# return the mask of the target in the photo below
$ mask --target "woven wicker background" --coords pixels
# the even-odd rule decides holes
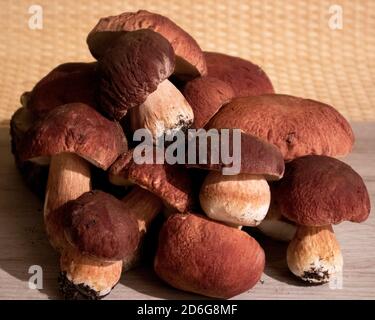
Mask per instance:
[[[14,110],[19,106],[19,96],[23,91],[31,89],[34,83],[53,67],[62,62],[91,60],[85,41],[87,34],[100,17],[140,9],[145,9],[167,15],[193,35],[204,50],[215,50],[248,58],[262,66],[270,76],[277,91],[324,101],[332,104],[351,120],[375,120],[375,0],[312,0],[308,1],[256,0],[231,1],[217,0],[194,1],[132,0],[40,0],[36,1],[10,0],[0,0],[0,123],[6,123]],[[43,30],[31,30],[28,26],[29,15],[28,10],[33,3],[43,6]],[[343,30],[330,30],[328,23],[330,16],[329,9],[332,4],[340,4],[343,9]]]

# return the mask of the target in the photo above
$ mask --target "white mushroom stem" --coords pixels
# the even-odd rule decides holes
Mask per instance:
[[[90,166],[88,162],[77,155],[72,153],[62,153],[51,157],[44,207],[44,217],[46,225],[46,230],[52,246],[59,250],[60,250],[64,247],[66,243],[62,227],[60,224],[61,221],[57,216],[52,219],[48,219],[51,212],[58,208],[67,202],[75,199],[82,195],[82,194],[91,190],[91,181]]]
[[[129,109],[131,128],[134,131],[143,127],[150,130],[154,139],[159,137],[164,134],[167,136],[171,136],[176,132],[190,126],[193,122],[194,116],[192,108],[179,90],[168,80],[165,80],[158,86],[157,90],[150,94],[142,105]]]
[[[269,237],[275,240],[289,242],[293,239],[297,229],[297,226],[292,222],[283,217],[275,204],[271,204],[268,212],[264,220],[258,225],[258,229],[264,234]]]
[[[261,176],[247,174],[231,175],[223,175],[219,172],[211,171],[207,176],[204,181],[201,188],[199,197],[201,206],[204,212],[212,219],[221,221],[231,226],[257,226],[263,220],[267,213],[270,203],[270,191],[267,181]]]
[[[139,263],[142,249],[143,237],[148,230],[151,223],[157,215],[157,214],[161,212],[163,205],[161,199],[156,196],[150,192],[137,186],[132,189],[130,193],[125,196],[122,200],[130,210],[130,213],[137,219],[139,230],[141,237],[139,244],[139,246],[135,252],[134,255],[123,260],[123,270],[127,271],[134,267]]]
[[[303,280],[312,283],[321,283],[328,282],[340,276],[341,276],[343,268],[343,259],[338,241],[335,236],[332,226],[315,227],[299,226],[293,239],[290,243],[287,250],[287,260],[288,266],[292,273]]]

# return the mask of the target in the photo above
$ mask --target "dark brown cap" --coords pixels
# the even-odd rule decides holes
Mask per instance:
[[[203,128],[216,112],[220,109],[223,104],[227,103],[230,99],[234,97],[234,91],[230,85],[216,78],[207,76],[203,77],[199,77],[187,83],[183,90],[183,94],[193,110],[194,114],[194,120],[193,127],[198,128]]]
[[[332,224],[337,224],[343,221],[362,222],[368,218],[370,211],[370,202],[368,193],[365,185],[361,177],[348,165],[336,159],[325,156],[306,156],[287,163],[284,178],[273,185],[273,193],[272,193],[282,215],[298,224],[308,226],[322,226]]]
[[[26,104],[27,108],[32,111],[32,113],[38,116],[43,116],[55,107],[66,104],[76,102],[84,103],[96,108],[97,104],[96,99],[96,92],[98,88],[98,80],[96,68],[97,63],[65,63],[58,66],[50,72],[36,84],[31,92],[27,95]]]
[[[69,202],[65,205],[59,208],[60,212],[58,215],[64,217],[63,224],[68,241],[71,243],[83,254],[106,260],[120,260],[133,255],[138,246],[139,238],[138,222],[129,212],[129,210],[125,204],[111,195],[100,191],[91,191],[84,194],[75,200]]]
[[[146,29],[142,29],[137,31],[126,33],[116,39],[116,40],[99,61],[99,72],[101,77],[100,84],[100,101],[102,109],[113,117],[119,120],[125,115],[128,109],[141,105],[151,93],[155,91],[160,83],[166,79],[172,74],[175,64],[175,57],[173,49],[170,44],[164,37],[157,33]]]
[[[111,16],[100,19],[98,23],[90,33],[87,38],[88,45],[91,52],[94,57],[99,59],[118,37],[127,32],[142,29],[150,29],[159,33],[170,42],[177,56],[176,67],[175,72],[182,76],[192,76],[205,75],[207,72],[206,62],[202,51],[196,41],[186,32],[168,18],[161,15],[143,10],[136,12],[129,12],[123,13],[117,16]]]
[[[120,156],[117,160],[111,167],[109,171],[110,181],[116,184],[126,184],[129,182],[136,184],[151,192],[163,200],[165,204],[181,212],[185,212],[191,209],[194,201],[193,190],[193,183],[186,168],[179,165],[170,165],[166,163],[162,164],[138,164],[134,161],[133,154],[133,149]]]
[[[278,180],[283,176],[284,170],[284,162],[282,154],[277,147],[252,135],[241,132],[241,146],[240,173],[244,173],[258,175],[263,175],[268,180]],[[223,138],[221,130],[218,130],[219,138],[217,147],[213,144],[213,140],[208,134],[207,143],[207,164],[199,163],[199,145],[197,145],[196,158],[196,164],[187,164],[187,167],[192,167],[209,170],[220,171],[224,168],[229,168],[233,166],[233,164],[226,164],[220,155],[219,163],[212,163],[211,154],[214,153],[221,155],[223,153],[216,149],[221,148]],[[229,156],[234,156],[233,149],[233,143],[236,143],[233,138],[233,129],[228,129]]]
[[[26,136],[21,146],[20,157],[22,161],[30,160],[41,157],[49,157],[60,153],[67,152],[75,153],[100,168],[107,169],[116,159],[121,153],[127,150],[127,142],[123,132],[119,124],[109,120],[104,117],[88,105],[80,103],[73,103],[54,108],[43,118],[39,120],[27,131]]]
[[[283,154],[285,160],[289,160],[306,155],[313,154],[333,156],[342,156],[347,154],[351,151],[354,140],[353,132],[349,124],[341,114],[329,105],[313,100],[278,94],[269,94],[260,96],[237,98],[224,106],[220,110],[211,120],[206,127],[211,128],[238,128],[249,134],[255,135],[277,146]]]
[[[159,277],[174,287],[179,289],[217,298],[230,298],[252,288],[259,280],[262,274],[265,263],[264,251],[256,241],[245,232],[222,224],[194,214],[174,214],[164,224],[160,233],[158,250],[154,263],[154,268]]]
[[[273,93],[274,91],[271,81],[264,71],[258,66],[246,60],[236,57],[214,52],[204,52],[207,64],[208,74],[209,76],[217,78],[223,81],[232,87],[236,97],[241,97],[257,95],[269,93]]]

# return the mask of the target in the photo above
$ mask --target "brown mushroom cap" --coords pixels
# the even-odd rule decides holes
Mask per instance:
[[[194,114],[194,120],[193,127],[198,128],[203,128],[216,112],[235,95],[232,87],[228,84],[216,78],[207,76],[203,77],[199,77],[187,83],[183,90],[183,94],[193,110]]]
[[[258,66],[246,60],[236,57],[214,52],[203,52],[206,59],[208,74],[210,77],[214,77],[221,80],[231,86],[234,92],[236,97],[240,97],[257,95],[269,93],[274,93],[274,89],[270,80],[264,71]]]
[[[172,74],[175,64],[175,57],[173,49],[170,44],[164,37],[157,33],[146,29],[142,29],[137,31],[126,33],[116,39],[116,42],[106,51],[104,55],[99,61],[99,72],[101,77],[100,84],[100,97],[101,107],[111,116],[119,120],[125,115],[128,109],[141,105],[151,93],[155,91],[160,83],[166,79]]]
[[[51,71],[35,85],[32,91],[27,96],[27,100],[26,104],[28,109],[32,111],[32,113],[38,116],[43,116],[55,107],[66,104],[76,102],[84,103],[96,108],[97,104],[95,94],[98,87],[98,79],[96,69],[97,63],[65,63],[58,66]]]
[[[259,280],[263,271],[265,263],[264,251],[256,241],[246,233],[237,229],[224,225],[194,214],[177,214],[170,217],[163,226],[159,236],[159,244],[157,253],[154,263],[154,268],[159,277],[174,287],[187,291],[218,298],[230,298],[253,287]]]
[[[109,171],[110,180],[115,184],[126,184],[127,181],[136,184],[158,196],[169,206],[176,209],[181,212],[185,212],[191,209],[194,202],[193,189],[193,184],[188,172],[184,167],[176,165],[162,164],[138,164],[134,162],[133,155],[133,150],[121,155],[111,167]]]
[[[241,164],[240,173],[244,173],[256,175],[263,175],[268,180],[278,180],[283,176],[284,170],[284,162],[283,157],[278,148],[271,144],[252,135],[241,132]],[[197,157],[196,164],[188,164],[187,167],[192,167],[209,170],[220,171],[225,167],[230,167],[233,165],[223,163],[221,157],[219,163],[215,164],[211,162],[211,154],[215,149],[211,149],[211,140],[208,136],[207,151],[207,164],[199,163],[198,158],[199,153],[198,148],[196,153]],[[233,130],[229,130],[229,155],[233,155]],[[218,132],[220,136],[219,146],[221,146],[221,131],[219,130]]]
[[[205,75],[207,72],[206,62],[202,51],[196,41],[186,32],[168,18],[161,15],[149,12],[141,9],[140,11],[123,13],[117,16],[110,16],[105,18],[101,18],[98,23],[90,33],[87,38],[87,42],[92,55],[96,58],[101,58],[114,41],[124,33],[141,29],[150,29],[160,34],[168,40],[172,46],[177,56],[176,67],[176,72],[183,75],[187,74],[191,76]]]
[[[111,195],[100,191],[91,191],[84,194],[75,200],[69,202],[65,205],[59,208],[60,212],[57,215],[64,218],[63,224],[67,238],[81,253],[107,260],[120,260],[126,257],[133,255],[138,246],[139,238],[138,222],[130,213],[131,208],[127,208],[125,204]]]
[[[75,153],[100,168],[106,169],[115,161],[119,154],[127,150],[127,144],[126,139],[120,125],[107,119],[89,106],[81,103],[73,103],[60,106],[52,110],[43,118],[39,120],[28,131],[21,147],[20,157],[22,161],[31,160],[37,158],[49,157],[60,153],[67,152]]]
[[[337,224],[343,221],[362,222],[368,218],[370,211],[370,202],[368,193],[365,185],[361,177],[348,165],[336,159],[324,156],[316,156],[312,155],[296,159],[289,163],[287,163],[284,178],[273,185],[274,190],[273,194],[281,212],[286,218],[301,225],[310,226],[322,226],[332,224]]]
[[[342,156],[347,154],[351,151],[354,140],[354,135],[350,126],[343,116],[332,107],[326,104],[312,100],[285,95],[274,94],[260,96],[237,98],[221,108],[219,112],[213,117],[206,127],[211,128],[240,128],[246,133],[255,135],[277,146],[281,151],[285,160],[289,160],[306,155],[313,154],[332,156]]]

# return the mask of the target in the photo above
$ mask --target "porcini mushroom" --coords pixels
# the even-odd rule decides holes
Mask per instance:
[[[208,76],[216,78],[224,82],[232,88],[236,97],[242,97],[265,94],[270,93],[274,93],[274,90],[271,81],[264,71],[258,66],[249,61],[245,60],[241,58],[215,52],[203,52],[207,63]]]
[[[234,99],[220,109],[207,125],[206,128],[238,128],[249,134],[252,134],[277,146],[283,154],[285,160],[289,160],[306,155],[313,154],[332,156],[344,156],[350,152],[354,142],[354,136],[351,127],[341,114],[332,107],[326,104],[312,100],[285,95],[275,94],[256,96]]]
[[[233,153],[233,144],[240,143],[241,147],[239,174],[235,175],[223,174],[219,172],[225,165],[221,162],[216,165],[210,162],[210,151],[208,152],[208,164],[198,163],[194,165],[188,164],[191,166],[212,170],[203,181],[199,196],[201,206],[203,210],[210,218],[234,225],[256,226],[263,220],[268,210],[270,203],[270,193],[269,186],[266,180],[276,180],[282,177],[284,169],[284,162],[281,153],[276,147],[253,136],[241,132],[241,141],[237,142],[229,140],[230,145],[229,154]]]
[[[87,43],[92,54],[95,58],[100,59],[104,55],[106,51],[119,37],[125,33],[142,29],[149,29],[160,34],[170,42],[177,57],[175,72],[180,78],[190,78],[207,74],[207,69],[205,59],[201,49],[197,43],[190,35],[168,18],[161,15],[143,10],[136,12],[129,12],[123,13],[117,16],[112,16],[101,18],[97,24],[89,34],[87,38]]]
[[[368,218],[370,211],[370,204],[368,192],[362,178],[348,165],[332,157],[311,155],[296,159],[287,164],[284,178],[275,184],[275,198],[279,206],[280,212],[283,216],[299,225],[295,236],[289,245],[287,253],[287,260],[290,270],[297,276],[306,281],[317,283],[327,282],[342,270],[342,259],[340,249],[331,227],[332,224],[337,224],[343,221],[362,222]]]
[[[256,241],[246,233],[201,216],[190,214],[177,214],[170,216],[164,224],[160,233],[157,253],[154,262],[154,270],[160,278],[175,288],[215,298],[230,298],[252,288],[259,280],[262,274],[265,263],[264,251]]]
[[[51,71],[38,82],[34,87],[31,92],[25,93],[21,98],[22,105],[30,110],[36,116],[41,117],[45,115],[52,109],[58,106],[73,103],[82,103],[87,104],[93,107],[97,107],[96,96],[96,92],[98,89],[97,62],[91,63],[65,63],[58,66]]]
[[[76,103],[56,107],[29,129],[23,142],[20,156],[23,161],[29,160],[38,161],[50,158],[50,164],[44,209],[44,216],[47,234],[52,245],[62,253],[62,261],[67,261],[68,257],[77,257],[77,253],[70,252],[71,248],[67,243],[62,226],[60,213],[59,208],[70,200],[76,199],[84,193],[91,190],[90,171],[90,163],[103,169],[107,169],[118,156],[122,152],[128,147],[122,130],[119,125],[106,119],[88,105]],[[74,271],[83,270],[93,282],[84,284],[92,290],[96,291],[99,295],[108,293],[115,283],[107,283],[105,288],[101,287],[102,283],[95,281],[89,273],[90,266],[86,265],[81,268],[78,261],[72,260],[70,264]],[[104,274],[107,268],[99,269],[96,261],[93,261],[93,267],[98,277],[100,270],[104,272],[100,277],[108,277]],[[88,264],[90,257],[80,258],[83,263]],[[108,279],[119,278],[120,274],[115,276],[111,275]],[[108,266],[109,270],[113,270],[114,266]],[[115,270],[121,270],[121,261],[119,267]],[[79,275],[79,280],[86,275]],[[80,283],[73,283],[74,287]],[[67,271],[63,269],[63,273]]]
[[[167,79],[173,72],[175,64],[175,58],[173,49],[167,40],[157,33],[150,30],[140,30],[126,33],[117,39],[113,46],[108,49],[99,61],[99,71],[101,75],[100,88],[101,105],[106,112],[116,119],[121,119],[129,109],[131,126],[133,130],[144,128],[149,129],[154,137],[168,133],[189,128],[193,121],[193,111],[181,93]]]

